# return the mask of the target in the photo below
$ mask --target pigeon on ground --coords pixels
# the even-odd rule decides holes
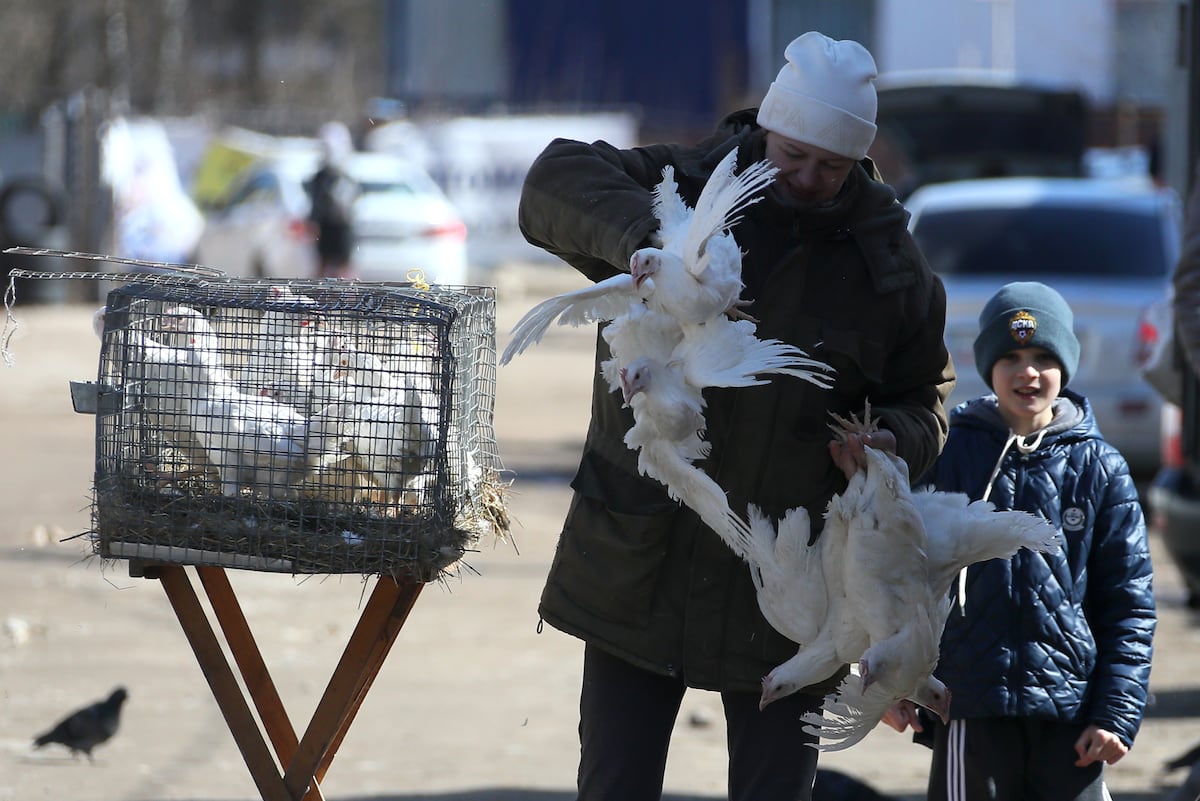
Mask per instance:
[[[93,762],[92,750],[112,738],[118,729],[121,710],[129,694],[124,687],[117,687],[108,698],[77,710],[61,720],[51,729],[35,738],[33,745],[36,749],[52,743],[63,745],[69,749],[73,757],[81,753]]]

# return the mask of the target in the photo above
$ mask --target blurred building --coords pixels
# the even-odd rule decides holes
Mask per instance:
[[[386,91],[415,109],[465,107],[473,112],[489,108],[586,110],[617,107],[637,109],[646,134],[704,132],[727,110],[757,102],[780,66],[784,45],[798,34],[813,29],[863,42],[876,56],[881,72],[965,68],[1003,73],[1021,81],[1081,90],[1096,115],[1092,138],[1101,145],[1148,144],[1155,136],[1169,98],[1178,8],[1174,0],[926,0],[918,4],[899,0],[732,0],[702,5],[688,0],[615,0],[602,4],[561,3],[554,0],[387,0]]]
[[[690,140],[706,135],[725,112],[756,104],[779,69],[785,44],[807,29],[860,41],[873,52],[883,73],[962,68],[1079,93],[1087,102],[1086,145],[1141,146],[1162,160],[1172,184],[1184,170],[1179,136],[1162,137],[1188,102],[1180,87],[1178,30],[1183,8],[1195,3],[1163,0],[751,0],[576,3],[559,0],[216,0],[113,0],[82,4],[69,0],[8,0],[0,40],[0,59],[11,79],[0,90],[0,142],[39,128],[41,141],[0,149],[0,180],[38,169],[68,197],[69,247],[90,251],[105,248],[108,217],[98,176],[97,133],[106,120],[118,116],[186,118],[210,133],[231,125],[275,135],[310,135],[328,118],[348,122],[361,143],[385,124],[399,120],[434,131],[460,154],[449,161],[425,145],[427,166],[460,201],[481,180],[512,194],[523,176],[521,143],[535,150],[543,133],[499,132],[489,121],[548,114],[613,121],[631,141]],[[466,165],[473,136],[503,141],[504,158],[480,153]],[[41,152],[40,160],[23,156],[28,144]],[[181,160],[189,154],[169,128]],[[479,217],[476,232],[493,223]],[[492,215],[509,218],[502,204]]]

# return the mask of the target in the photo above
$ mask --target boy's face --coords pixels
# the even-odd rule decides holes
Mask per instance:
[[[1023,435],[1037,431],[1049,424],[1053,418],[1052,402],[1057,398],[1062,387],[1062,371],[1060,361],[1049,351],[1040,347],[1030,347],[1009,351],[1000,357],[992,368],[992,385],[998,399],[1001,414],[1015,433]]]

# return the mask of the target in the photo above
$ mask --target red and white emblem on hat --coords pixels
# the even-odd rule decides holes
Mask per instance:
[[[1010,334],[1015,341],[1022,345],[1026,345],[1032,340],[1037,328],[1037,320],[1033,315],[1023,310],[1018,312],[1010,318],[1008,327]]]

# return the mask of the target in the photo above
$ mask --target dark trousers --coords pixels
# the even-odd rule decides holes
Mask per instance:
[[[1102,762],[1084,768],[1076,767],[1074,744],[1084,729],[1082,725],[1026,718],[979,718],[952,721],[949,727],[934,722],[934,751],[930,774],[928,801],[1109,801],[1104,787]]]
[[[588,644],[585,651],[580,710],[581,756],[578,777],[579,801],[657,801],[661,798],[669,741],[686,687],[682,680],[647,672]],[[800,716],[819,707],[822,699],[796,694],[774,702],[761,712],[758,708],[759,694],[721,692],[727,727],[729,800],[734,801],[810,801],[816,771],[817,751],[805,744],[815,741],[813,736],[804,732]]]

